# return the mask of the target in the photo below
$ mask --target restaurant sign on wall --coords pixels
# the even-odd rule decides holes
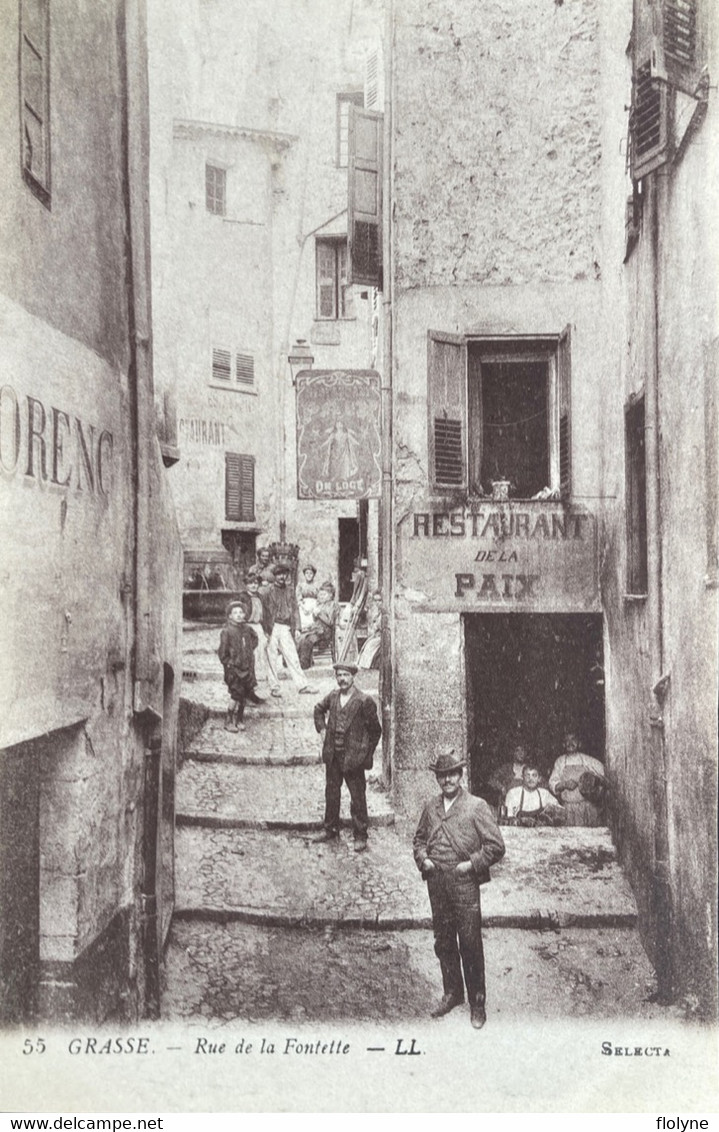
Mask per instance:
[[[296,389],[298,499],[363,499],[379,497],[381,481],[380,378],[375,370],[305,370],[298,375]]]

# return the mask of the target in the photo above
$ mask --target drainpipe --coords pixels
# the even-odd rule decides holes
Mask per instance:
[[[150,519],[151,467],[155,437],[155,420],[152,373],[149,221],[149,112],[145,0],[126,0],[120,19],[121,73],[125,89],[123,113],[124,185],[126,232],[128,324],[130,349],[129,380],[134,506],[134,562],[133,711],[144,739],[145,755],[143,779],[142,867],[140,905],[140,928],[145,972],[144,1011],[148,1017],[159,1017],[159,952],[157,922],[157,845],[160,761],[162,742],[162,716],[153,706],[151,578],[150,570],[151,536]]]
[[[143,0],[127,0],[124,11],[124,37],[126,97],[125,135],[125,189],[127,218],[128,288],[128,317],[130,337],[130,374],[135,480],[134,570],[135,612],[133,689],[133,711],[140,716],[148,712],[156,719],[161,718],[152,708],[151,649],[152,622],[150,572],[150,463],[155,436],[155,418],[152,378],[149,219],[149,163],[146,13]]]
[[[393,299],[392,219],[392,109],[393,105],[392,88],[394,37],[394,0],[388,0],[385,21],[385,86],[383,141],[383,338],[381,382],[381,453],[382,475],[379,519],[380,523],[380,584],[382,595],[381,705],[383,735],[382,760],[384,778],[390,786],[392,775],[394,730],[393,725],[393,685],[394,635],[392,631],[394,613],[392,487],[392,425]]]
[[[144,1016],[153,1019],[160,1018],[160,947],[158,921],[157,894],[159,803],[159,791],[162,751],[162,733],[159,727],[145,750],[144,777],[144,801],[142,887],[141,897],[142,939],[145,977]]]
[[[653,323],[653,358],[647,374],[645,409],[648,605],[652,678],[652,701],[650,709],[650,745],[652,760],[654,831],[654,866],[652,902],[656,919],[656,964],[658,1001],[671,1002],[674,994],[672,951],[672,905],[666,753],[663,709],[670,679],[664,672],[664,642],[662,574],[661,471],[660,433],[661,429],[659,384],[661,369],[660,340],[660,183],[655,174],[652,178],[650,198],[651,212],[651,256]]]

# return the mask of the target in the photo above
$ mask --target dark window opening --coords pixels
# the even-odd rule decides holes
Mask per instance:
[[[338,562],[339,602],[349,602],[352,597],[354,586],[352,575],[358,558],[360,554],[360,526],[357,518],[339,518],[338,523]]]
[[[510,480],[511,494],[518,498],[529,498],[549,484],[549,452],[547,362],[531,362],[501,361],[481,363],[482,391],[481,449],[481,483],[487,491],[495,480]],[[477,421],[472,421],[472,428],[477,428]]]
[[[627,557],[627,583],[629,594],[646,595],[648,585],[646,488],[645,415],[644,397],[627,407],[625,417],[626,483]]]

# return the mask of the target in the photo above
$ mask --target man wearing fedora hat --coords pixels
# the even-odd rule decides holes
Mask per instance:
[[[343,779],[349,789],[355,852],[363,851],[367,846],[368,820],[365,773],[373,764],[373,755],[381,734],[381,727],[373,698],[361,692],[354,684],[357,666],[346,662],[338,662],[333,666],[338,687],[316,704],[314,710],[315,729],[324,735],[322,755],[326,773],[324,830],[316,841],[333,841],[339,838],[341,788]]]
[[[439,754],[430,767],[436,776],[441,793],[425,805],[413,842],[415,861],[427,884],[432,914],[435,948],[442,972],[443,996],[431,1016],[442,1017],[464,1001],[463,968],[472,1026],[480,1030],[486,1022],[486,994],[479,886],[490,880],[489,867],[503,857],[505,849],[503,840],[490,808],[482,799],[468,794],[462,787],[461,782],[465,761],[450,750]]]

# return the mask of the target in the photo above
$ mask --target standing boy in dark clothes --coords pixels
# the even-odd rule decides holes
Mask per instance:
[[[254,650],[257,645],[257,634],[246,622],[249,611],[247,601],[237,600],[229,603],[227,610],[227,623],[221,632],[218,655],[224,669],[224,676],[231,698],[225,725],[226,730],[235,732],[246,730],[243,720],[246,699],[255,704],[263,702],[253,691],[256,685],[254,661]]]

